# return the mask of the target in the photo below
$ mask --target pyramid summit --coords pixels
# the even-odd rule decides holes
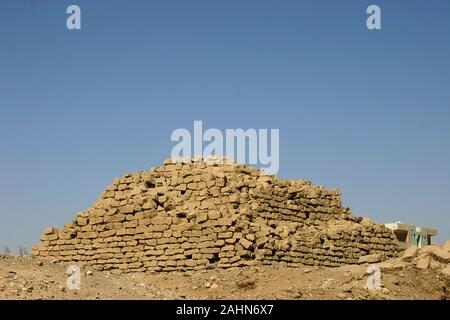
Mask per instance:
[[[77,214],[74,220],[68,223],[61,229],[47,228],[41,238],[41,242],[33,248],[32,255],[66,263],[88,266],[97,270],[109,270],[115,272],[150,271],[180,271],[236,267],[258,264],[294,267],[312,265],[335,267],[346,264],[356,264],[368,257],[376,256],[382,260],[397,255],[399,248],[397,240],[389,229],[368,219],[353,216],[349,208],[343,207],[339,190],[325,188],[305,180],[283,180],[265,173],[257,168],[226,161],[209,161],[212,159],[190,158],[182,161],[166,160],[163,166],[146,171],[128,174],[113,181],[89,209]]]

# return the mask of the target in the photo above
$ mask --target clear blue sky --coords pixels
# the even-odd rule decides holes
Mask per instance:
[[[165,1],[1,0],[0,5],[0,247],[36,244],[45,226],[60,227],[93,202],[114,177],[159,165],[171,155],[170,133],[177,128],[192,128],[193,120],[203,120],[205,128],[280,128],[280,177],[306,178],[329,187],[339,187],[354,214],[385,222],[400,220],[438,228],[440,242],[450,238],[450,1],[329,1],[201,0]],[[82,31],[66,30],[66,6],[77,3],[82,9]],[[382,31],[369,31],[366,27],[366,7],[376,3],[382,8]]]

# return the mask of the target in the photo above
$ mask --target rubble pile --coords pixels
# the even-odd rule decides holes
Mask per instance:
[[[114,180],[112,185],[108,186],[91,208],[77,214],[76,218],[61,229],[47,228],[41,238],[40,244],[32,249],[32,255],[52,260],[89,266],[98,270],[111,270],[115,272],[193,270],[236,267],[258,264],[295,267],[306,265],[337,267],[341,265],[362,263],[365,256],[377,256],[380,261],[397,255],[399,247],[393,233],[382,225],[352,215],[349,208],[343,207],[339,190],[325,188],[304,180],[283,180],[271,175],[264,174],[260,169],[227,161],[212,161],[208,159],[191,158],[180,162],[166,160],[163,166],[146,171],[129,174]]]

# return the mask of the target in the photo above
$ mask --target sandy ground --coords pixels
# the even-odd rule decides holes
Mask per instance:
[[[381,289],[366,289],[368,265],[353,265],[336,268],[314,267],[290,268],[262,266],[221,270],[216,269],[187,273],[138,273],[118,274],[81,269],[81,290],[69,290],[66,285],[67,278],[66,271],[68,266],[27,257],[16,257],[0,255],[0,299],[265,299],[300,299],[304,300],[315,299],[450,299],[450,277],[434,269],[421,270],[409,265],[382,271]]]

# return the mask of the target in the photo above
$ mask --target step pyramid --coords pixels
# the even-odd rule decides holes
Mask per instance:
[[[226,159],[219,161],[212,159],[190,158],[179,161],[166,160],[162,166],[146,171],[128,174],[113,181],[89,209],[77,214],[75,219],[61,229],[46,228],[39,244],[33,248],[32,255],[65,263],[87,266],[95,270],[110,270],[117,273],[138,271],[179,271],[237,267],[258,264],[297,267],[307,265],[336,267],[341,265],[358,263],[361,257],[377,254],[384,260],[398,254],[399,248],[398,243],[391,231],[383,226],[367,219],[353,216],[349,208],[343,207],[339,190],[325,188],[305,180],[282,180],[257,168],[235,163]]]

